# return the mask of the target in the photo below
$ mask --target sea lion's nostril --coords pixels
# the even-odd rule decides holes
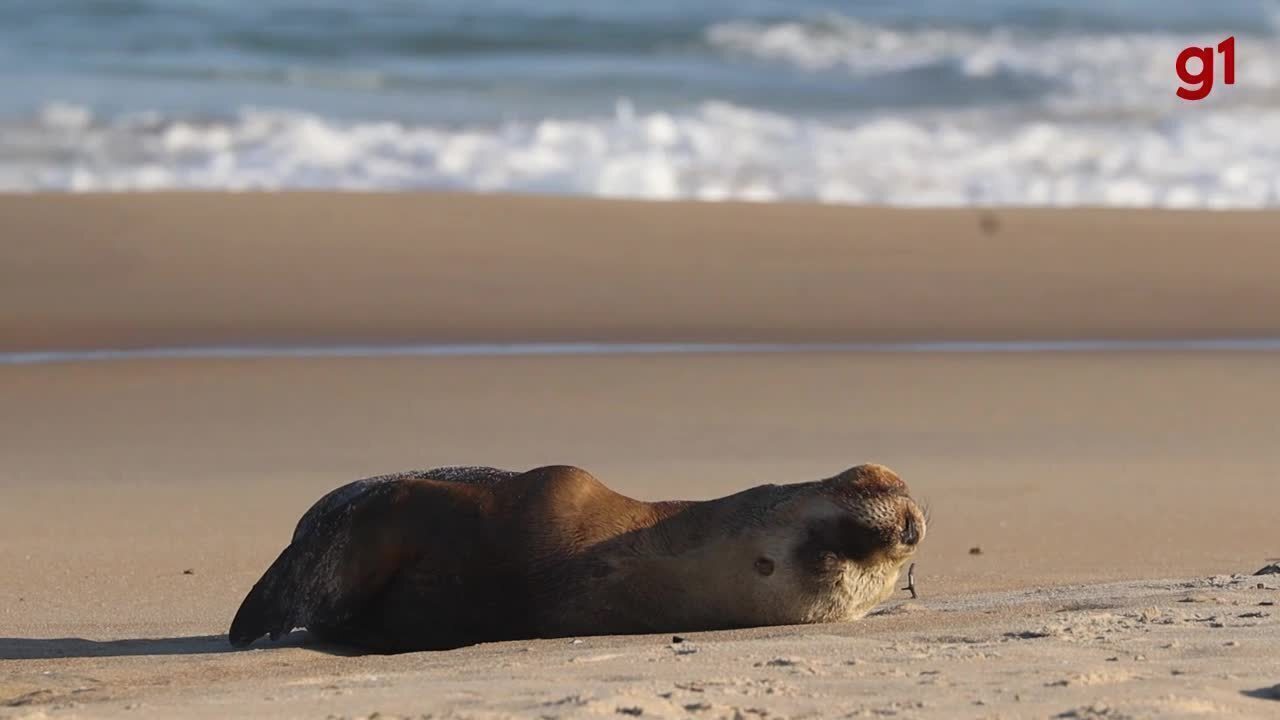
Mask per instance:
[[[905,518],[901,538],[901,543],[908,546],[914,546],[919,542],[920,538],[919,527],[914,515],[908,514]]]

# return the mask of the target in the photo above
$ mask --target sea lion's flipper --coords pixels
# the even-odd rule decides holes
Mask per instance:
[[[353,482],[326,495],[305,514],[289,544],[247,595],[232,622],[228,637],[232,645],[243,648],[265,634],[275,639],[297,627],[340,625],[361,609],[395,574],[405,556],[406,539],[396,518],[405,511],[403,499],[410,493],[410,481],[400,478],[378,478]]]

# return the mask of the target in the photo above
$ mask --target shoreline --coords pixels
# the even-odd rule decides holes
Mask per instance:
[[[153,360],[284,359],[448,357],[614,356],[619,355],[744,355],[767,354],[1009,354],[1201,353],[1261,353],[1280,352],[1280,337],[1251,338],[1165,339],[1150,340],[956,341],[784,343],[574,342],[427,344],[207,346],[0,352],[0,366]]]

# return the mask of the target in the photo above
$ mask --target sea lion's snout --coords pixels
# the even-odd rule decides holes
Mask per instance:
[[[926,521],[924,515],[909,494],[907,486],[897,474],[882,465],[867,464],[852,468],[826,481],[831,497],[843,511],[838,533],[845,556],[855,560],[870,560],[886,553],[892,557],[907,557],[925,537]]]
[[[926,521],[923,513],[913,500],[905,493],[867,498],[852,514],[857,518],[857,524],[863,528],[863,532],[875,538],[872,544],[876,551],[869,554],[894,559],[903,559],[913,554],[926,534]]]
[[[818,492],[803,496],[799,515],[805,522],[787,566],[795,570],[786,577],[800,579],[819,600],[798,614],[808,622],[847,621],[861,617],[877,604],[893,594],[900,570],[907,564],[927,534],[926,516],[910,495],[907,486],[896,473],[881,465],[860,465],[812,485]]]

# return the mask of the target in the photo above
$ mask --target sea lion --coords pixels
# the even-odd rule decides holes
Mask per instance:
[[[549,466],[521,473],[490,468],[443,468],[361,479],[326,494],[302,516],[288,545],[245,598],[229,630],[230,644],[242,648],[267,633],[273,640],[299,626],[324,640],[384,652],[454,648],[486,641],[588,635],[686,631],[855,620],[893,593],[899,572],[925,535],[926,521],[901,479],[882,465],[860,465],[825,480],[785,485],[764,485],[714,500],[645,502],[617,494],[580,467]]]

